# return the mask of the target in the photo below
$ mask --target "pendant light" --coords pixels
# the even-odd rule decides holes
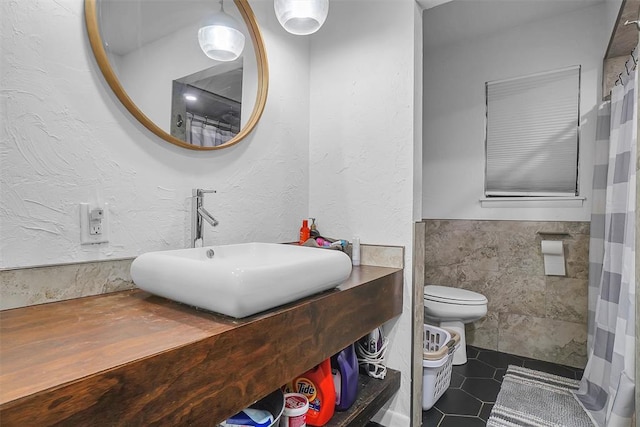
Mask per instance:
[[[329,0],[274,0],[274,6],[276,15],[278,20],[284,29],[290,33],[298,35],[307,35],[316,32],[323,24],[327,18],[329,5]]]
[[[212,14],[206,18],[203,25],[198,31],[198,39],[201,49],[209,58],[220,61],[232,61],[238,58],[242,53],[245,42],[245,36],[239,29],[240,27],[237,21],[232,17],[223,11],[223,0],[220,0],[220,11]]]

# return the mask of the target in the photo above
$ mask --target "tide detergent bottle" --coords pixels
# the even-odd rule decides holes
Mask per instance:
[[[335,412],[336,394],[334,383],[331,370],[331,364],[330,359],[326,359],[320,364],[296,378],[291,382],[287,384],[283,387],[285,393],[300,393],[305,395],[309,402],[309,407],[306,417],[306,423],[311,426],[321,427],[329,421]]]

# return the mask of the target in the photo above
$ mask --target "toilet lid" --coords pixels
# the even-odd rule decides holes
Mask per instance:
[[[429,285],[424,287],[424,298],[433,301],[445,303],[468,305],[480,305],[487,304],[488,300],[484,295],[471,291],[463,289],[451,287],[433,285]]]

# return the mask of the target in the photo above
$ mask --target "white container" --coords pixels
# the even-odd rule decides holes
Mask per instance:
[[[453,360],[453,354],[460,337],[456,332],[450,332],[434,326],[424,324],[423,367],[423,387],[422,406],[423,410],[427,410],[431,408],[448,388],[450,384]]]
[[[360,264],[360,240],[357,236],[353,238],[352,245],[352,265],[355,266],[359,266]]]
[[[305,395],[297,393],[286,393],[284,396],[284,408],[280,420],[279,427],[306,427],[306,416],[309,406],[308,398]]]

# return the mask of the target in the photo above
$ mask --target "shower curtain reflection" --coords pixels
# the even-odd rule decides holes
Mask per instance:
[[[186,127],[186,135],[187,143],[198,146],[207,147],[215,147],[223,144],[229,141],[237,134],[237,130],[233,130],[230,125],[221,122],[211,121],[205,118],[200,118],[189,112]]]

